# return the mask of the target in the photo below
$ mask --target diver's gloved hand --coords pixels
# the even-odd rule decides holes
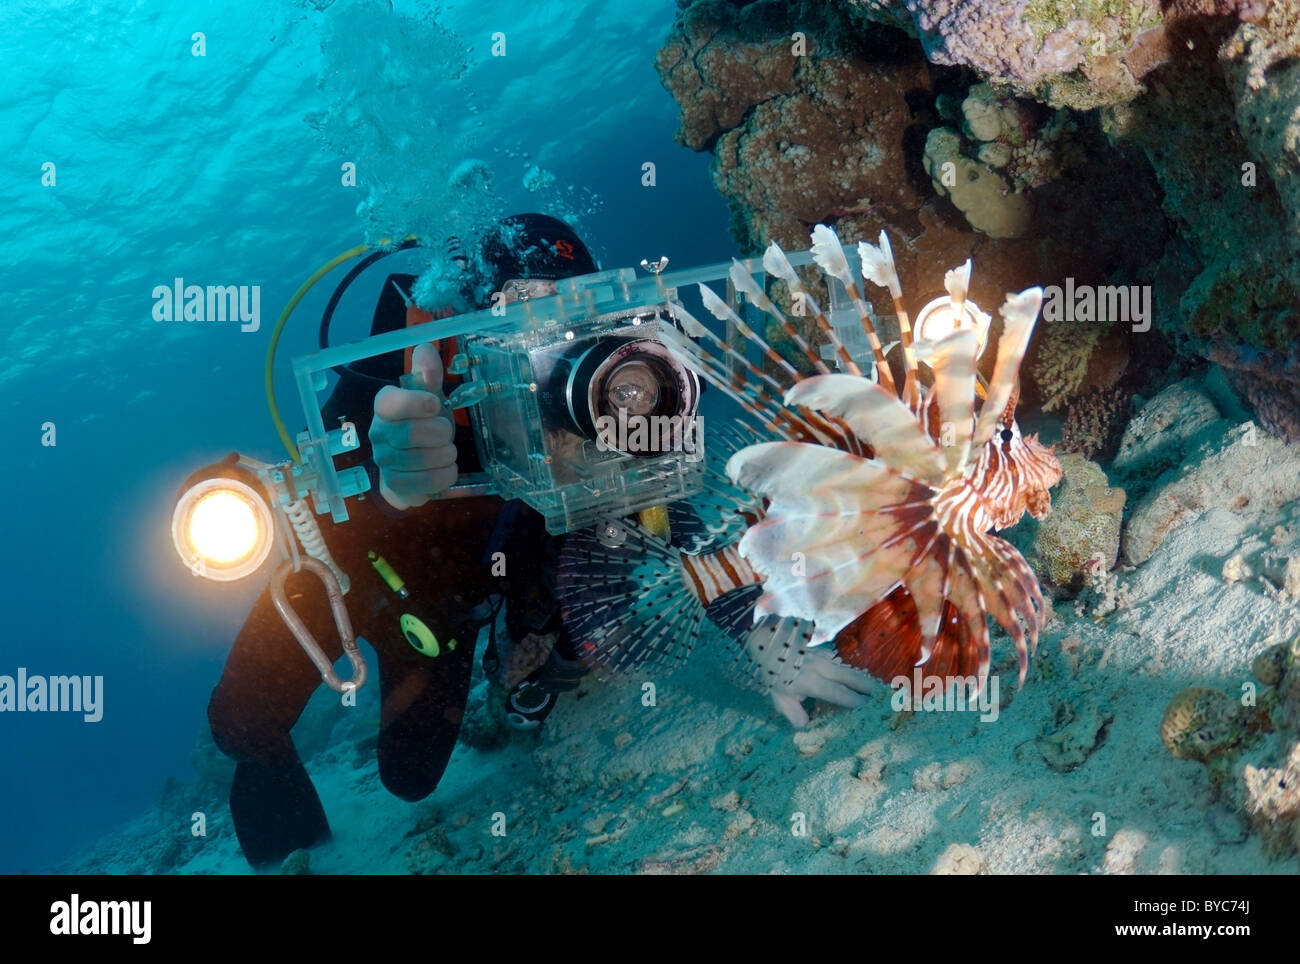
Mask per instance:
[[[407,509],[422,505],[454,483],[457,477],[454,425],[449,411],[445,411],[441,397],[443,369],[439,353],[432,344],[416,346],[412,358],[412,371],[421,377],[425,391],[386,386],[375,397],[375,415],[368,433],[374,460],[380,471],[380,495],[394,508]]]
[[[770,684],[769,693],[775,706],[795,728],[803,728],[810,720],[802,704],[803,699],[815,698],[848,708],[856,708],[865,704],[873,682],[870,676],[840,662],[829,648],[804,648],[800,627],[789,620],[777,621],[771,616],[750,631],[745,646]]]

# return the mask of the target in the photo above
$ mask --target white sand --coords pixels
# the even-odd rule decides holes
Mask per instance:
[[[884,685],[870,705],[853,713],[818,706],[807,729],[796,733],[763,698],[722,683],[707,642],[689,668],[669,678],[631,677],[611,684],[590,680],[563,700],[538,737],[516,735],[508,749],[486,752],[459,747],[436,794],[417,806],[400,802],[382,790],[370,745],[356,745],[375,731],[358,723],[309,763],[336,835],[310,855],[314,872],[528,872],[928,873],[954,845],[944,862],[999,873],[1297,873],[1296,857],[1270,859],[1230,806],[1216,800],[1202,764],[1174,759],[1159,741],[1158,726],[1168,699],[1187,685],[1208,685],[1239,694],[1253,654],[1300,631],[1300,612],[1256,577],[1229,585],[1222,577],[1223,562],[1243,545],[1258,574],[1275,525],[1300,528],[1300,505],[1273,506],[1261,501],[1235,510],[1208,506],[1170,534],[1143,566],[1120,575],[1134,603],[1100,621],[1076,615],[1073,602],[1060,602],[1018,694],[1009,642],[994,641],[1004,705],[996,722],[980,723],[974,713],[893,714]],[[181,840],[177,872],[246,873],[223,801],[211,800],[207,838],[192,839],[188,815],[149,814],[102,844],[77,870],[146,870],[154,853]],[[1274,733],[1244,755],[1243,760],[1277,762],[1284,738]],[[1269,473],[1300,471],[1300,459],[1284,448],[1267,460]],[[656,684],[656,706],[642,705],[643,681]],[[1080,763],[1066,773],[1047,765],[1046,757]]]

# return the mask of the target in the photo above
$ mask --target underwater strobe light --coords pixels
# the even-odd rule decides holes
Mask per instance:
[[[213,475],[196,481],[185,490],[177,501],[172,517],[172,538],[177,552],[195,574],[217,581],[234,581],[257,571],[269,555],[274,542],[274,525],[270,510],[256,480],[245,481],[235,477],[228,466],[212,467],[228,474]]]
[[[277,543],[277,512],[284,525],[280,527],[286,558],[273,575],[270,584],[272,602],[284,622],[329,687],[342,694],[362,687],[368,672],[355,639],[343,600],[349,580],[332,559],[309,509],[291,482],[292,474],[287,463],[272,467],[233,455],[192,475],[183,487],[172,515],[172,541],[183,562],[197,575],[219,582],[235,581],[258,571]],[[285,587],[288,576],[297,571],[309,572],[321,581],[330,605],[343,651],[353,667],[352,679],[344,680],[337,675],[330,660],[290,602]],[[295,536],[302,547],[302,554],[286,543]]]
[[[914,324],[915,340],[922,343],[934,343],[955,330],[968,329],[976,333],[977,355],[982,353],[987,345],[991,318],[972,301],[967,298],[959,303],[949,296],[941,296],[931,301],[921,310]]]

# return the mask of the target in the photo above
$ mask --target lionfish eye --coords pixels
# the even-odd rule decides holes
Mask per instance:
[[[1009,443],[1013,437],[1013,431],[1009,428],[1003,428],[1000,434],[1003,443]]]

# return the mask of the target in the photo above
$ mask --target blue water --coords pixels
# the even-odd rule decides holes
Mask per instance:
[[[485,209],[544,210],[572,219],[605,268],[668,254],[677,267],[729,258],[728,211],[709,183],[708,158],[675,145],[676,109],[652,67],[675,5],[669,0],[511,0],[443,3],[436,20],[431,5],[399,2],[220,2],[7,0],[0,7],[0,134],[6,190],[0,216],[5,313],[0,335],[0,409],[5,415],[2,612],[0,674],[103,675],[103,721],[89,724],[74,714],[0,712],[0,873],[49,867],[153,804],[167,775],[191,779],[190,757],[227,650],[260,585],[200,583],[181,567],[169,543],[168,522],[177,487],[190,471],[236,449],[264,459],[281,454],[262,401],[262,360],[273,319],[300,282],[324,260],[378,232],[447,225]],[[155,323],[151,291],[179,276],[194,284],[261,285],[262,328]],[[299,419],[286,361],[313,346],[328,283],[309,296],[281,344],[278,389],[290,425]],[[491,172],[491,190],[466,196],[447,187],[447,173],[473,158]],[[337,336],[360,337],[369,319],[373,288],[344,303]],[[530,192],[524,176],[534,166],[553,177],[553,187]],[[358,187],[341,185],[340,164],[358,164]],[[491,57],[492,33],[506,33],[506,57]],[[640,183],[646,161],[656,164],[656,187]],[[40,444],[46,422],[55,424],[56,446]],[[192,55],[194,33],[204,33],[206,56]],[[42,186],[44,163],[54,163],[55,185]]]

